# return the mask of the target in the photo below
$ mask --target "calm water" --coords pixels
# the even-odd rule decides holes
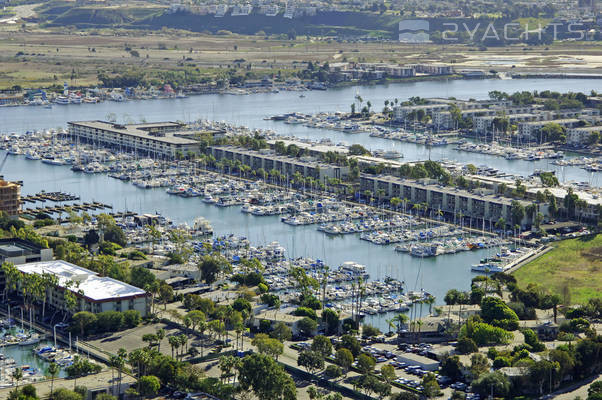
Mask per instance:
[[[11,358],[15,360],[16,364],[22,366],[27,365],[41,371],[42,375],[47,375],[47,371],[49,364],[38,357],[33,353],[33,349],[41,345],[46,345],[51,346],[54,344],[50,341],[43,341],[38,344],[25,346],[11,346],[0,349],[0,352],[6,355],[7,358]],[[67,373],[61,368],[58,377],[66,377]]]
[[[67,121],[105,119],[112,113],[120,122],[130,122],[176,120],[189,121],[203,118],[211,120],[225,121],[255,128],[269,128],[279,133],[316,139],[327,137],[336,142],[359,143],[371,149],[394,149],[403,153],[406,160],[426,160],[429,155],[425,146],[370,137],[366,134],[351,134],[305,127],[298,125],[293,126],[273,121],[264,121],[263,117],[290,112],[314,113],[321,111],[348,111],[356,93],[360,94],[365,101],[371,101],[374,109],[381,110],[385,99],[392,100],[397,97],[401,102],[412,96],[431,97],[447,97],[484,99],[488,97],[488,92],[492,90],[511,92],[522,90],[555,90],[560,92],[577,91],[588,93],[592,90],[602,90],[602,80],[590,79],[526,79],[522,80],[471,80],[429,81],[372,86],[350,87],[325,91],[308,91],[305,98],[299,98],[299,92],[285,92],[244,96],[224,95],[203,95],[181,99],[138,101],[119,103],[109,101],[98,104],[87,104],[60,106],[54,105],[52,109],[29,106],[0,108],[0,134],[50,128],[65,127]],[[433,160],[446,159],[484,164],[512,173],[527,175],[537,169],[556,170],[560,181],[574,180],[583,181],[596,185],[602,183],[601,174],[592,174],[575,167],[556,167],[546,160],[531,162],[519,160],[507,160],[497,157],[456,151],[449,146],[432,149],[430,156]]]
[[[278,217],[258,217],[241,213],[239,207],[221,208],[205,204],[197,198],[181,198],[168,195],[163,189],[141,189],[107,176],[73,173],[67,166],[51,166],[12,155],[1,173],[8,179],[24,181],[23,194],[32,194],[41,191],[63,191],[79,194],[84,202],[94,200],[113,205],[118,210],[126,209],[142,212],[159,212],[178,222],[191,222],[198,216],[204,216],[212,222],[216,235],[232,233],[248,237],[253,243],[262,244],[278,241],[287,248],[290,256],[307,256],[324,260],[329,265],[336,266],[350,259],[366,265],[372,278],[392,277],[405,281],[409,290],[423,288],[437,297],[437,303],[441,303],[445,292],[450,288],[469,289],[471,276],[470,265],[486,255],[488,251],[468,252],[421,260],[394,251],[392,246],[378,246],[360,240],[358,235],[331,237],[317,231],[315,226],[292,227],[280,222]],[[602,89],[601,80],[504,80],[423,82],[308,92],[305,98],[299,98],[297,91],[244,96],[218,95],[197,96],[184,99],[147,101],[109,102],[93,105],[55,106],[51,109],[32,107],[0,108],[0,134],[64,126],[71,120],[105,119],[112,112],[123,122],[208,119],[225,121],[255,128],[269,128],[281,133],[314,138],[329,137],[336,142],[361,143],[371,148],[394,148],[402,152],[407,160],[426,159],[429,155],[424,146],[371,138],[367,135],[327,131],[263,120],[267,116],[294,111],[310,113],[321,111],[348,110],[358,89],[365,101],[370,100],[376,109],[382,108],[384,99],[398,98],[401,102],[411,96],[431,97],[486,98],[489,91],[546,90],[588,92]],[[458,152],[449,147],[438,147],[431,150],[431,160],[444,158],[487,165],[509,172],[527,175],[537,168],[554,169],[549,162],[508,161],[497,157]],[[567,167],[557,172],[560,178],[599,183],[600,174],[592,175],[578,168]],[[383,317],[374,317],[374,323],[387,330]]]

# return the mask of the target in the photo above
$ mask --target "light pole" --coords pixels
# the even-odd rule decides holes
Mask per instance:
[[[55,349],[57,348],[56,335],[56,329],[57,325],[56,323],[53,327],[53,333],[54,341],[54,345]]]

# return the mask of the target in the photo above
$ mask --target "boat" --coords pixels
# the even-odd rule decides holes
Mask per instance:
[[[64,165],[65,163],[65,161],[61,159],[53,158],[48,159],[44,158],[46,159],[42,159],[42,162],[47,164],[54,165]]]
[[[66,105],[70,104],[69,98],[65,96],[59,96],[55,98],[55,103],[61,105]]]
[[[503,265],[491,262],[485,262],[487,263],[474,264],[472,265],[471,270],[471,271],[476,272],[493,273],[500,272],[504,272],[504,269]]]
[[[23,346],[35,344],[39,343],[41,339],[39,335],[34,333],[34,334],[31,335],[26,339],[19,342],[19,346]]]

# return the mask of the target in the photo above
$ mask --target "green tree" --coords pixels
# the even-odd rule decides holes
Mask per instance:
[[[139,380],[139,392],[142,396],[147,398],[156,396],[161,386],[159,378],[151,375],[149,376],[142,376]]]
[[[365,374],[373,372],[376,362],[374,358],[367,354],[363,353],[358,356],[357,361],[357,367],[359,371],[363,374]]]
[[[315,372],[324,368],[324,357],[319,352],[311,350],[304,350],[299,353],[297,361],[297,365],[305,368],[310,374],[314,374]]]
[[[329,357],[332,353],[332,345],[330,340],[326,337],[322,335],[318,335],[313,338],[311,350],[316,352],[324,358]]]
[[[273,358],[263,354],[253,354],[245,357],[237,368],[239,372],[239,382],[242,389],[247,390],[251,389],[259,399],[289,400],[296,400],[296,388],[293,380]]]
[[[476,379],[485,373],[489,371],[489,363],[487,359],[483,354],[479,353],[475,353],[471,355],[471,363],[470,370],[472,375],[474,379]]]
[[[51,382],[50,395],[51,399],[53,396],[53,386],[55,377],[57,376],[60,371],[59,365],[54,362],[51,362],[48,367],[47,371],[51,378]]]
[[[317,329],[317,322],[313,319],[309,317],[303,317],[297,324],[300,333],[305,336],[311,336],[316,329]]]
[[[340,348],[336,351],[335,358],[335,362],[344,370],[345,374],[348,372],[351,366],[354,361],[354,357],[351,351],[346,348]]]
[[[423,394],[428,398],[432,398],[440,396],[442,393],[439,385],[434,374],[430,372],[423,377],[422,382],[422,386],[424,387]]]

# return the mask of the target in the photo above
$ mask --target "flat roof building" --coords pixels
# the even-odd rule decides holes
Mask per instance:
[[[311,177],[322,182],[327,178],[336,178],[340,179],[349,173],[349,167],[326,164],[312,159],[291,157],[277,154],[273,150],[264,149],[257,151],[239,147],[227,146],[210,146],[209,149],[212,155],[218,160],[224,159],[233,160],[237,160],[244,164],[249,166],[254,170],[261,168],[267,172],[273,169],[278,171],[285,176],[291,177],[297,172],[306,177]]]
[[[417,180],[405,179],[388,175],[382,175],[378,176],[364,174],[360,175],[360,188],[361,192],[368,190],[375,194],[381,189],[383,193],[382,199],[389,200],[393,197],[408,199],[410,204],[426,203],[432,210],[439,210],[450,215],[455,215],[461,212],[464,216],[494,222],[503,217],[509,224],[512,220],[512,202],[517,201],[525,207],[531,203],[520,200],[514,200],[494,193],[490,190],[483,190],[479,192],[471,192],[457,188],[441,185],[435,181],[427,179]],[[529,222],[526,214],[521,223],[524,228]]]
[[[95,272],[62,260],[45,261],[16,265],[17,269],[24,274],[36,274],[41,275],[45,273],[53,275],[57,278],[57,287],[47,288],[50,292],[47,298],[47,304],[57,310],[73,313],[80,311],[87,311],[95,313],[106,311],[121,311],[136,310],[144,317],[149,312],[150,302],[150,294],[141,289],[109,277],[100,276]],[[79,299],[75,310],[69,310],[66,305],[64,293],[66,289],[70,291]]]
[[[69,134],[73,140],[113,148],[141,153],[151,156],[166,158],[174,158],[179,153],[185,155],[190,152],[198,155],[200,150],[199,141],[185,138],[178,134],[186,125],[175,122],[167,122],[136,124],[120,124],[96,120],[98,121],[76,121],[68,122]]]

